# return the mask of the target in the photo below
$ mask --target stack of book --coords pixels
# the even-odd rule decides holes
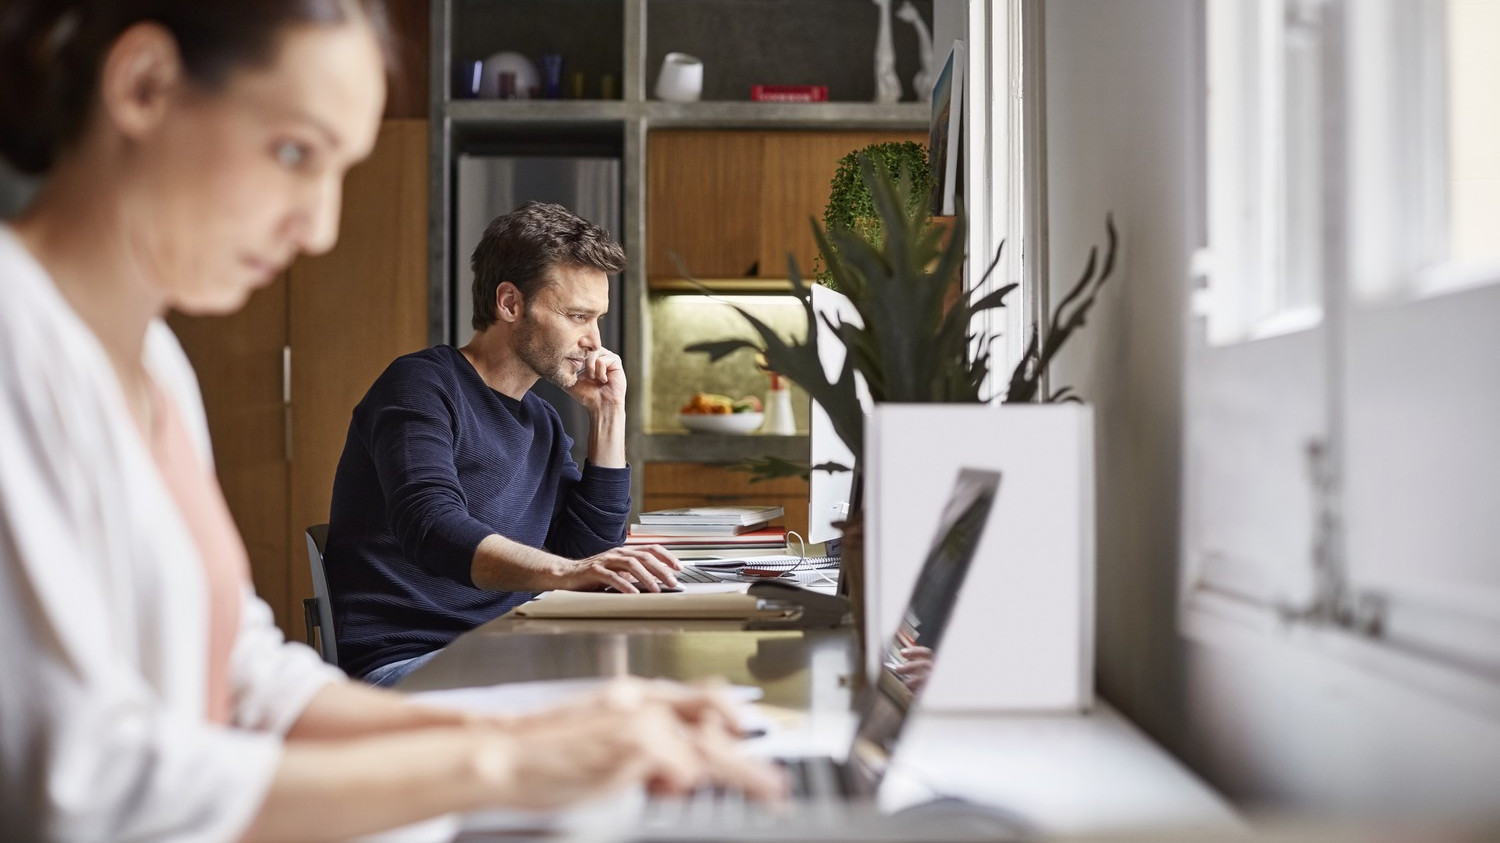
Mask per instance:
[[[782,506],[708,506],[658,510],[640,513],[639,522],[630,525],[626,545],[659,544],[680,550],[693,549],[754,548],[781,547],[785,545],[785,528],[769,526],[770,521],[783,515]]]

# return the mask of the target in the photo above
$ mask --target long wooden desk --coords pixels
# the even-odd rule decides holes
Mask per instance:
[[[895,809],[935,795],[956,795],[1004,807],[1047,836],[1203,833],[1216,838],[1237,835],[1245,829],[1229,805],[1106,703],[1087,714],[1008,714],[964,715],[918,712],[911,721],[880,802]],[[774,728],[769,736],[746,742],[750,749],[771,754],[822,752],[843,753],[853,729],[852,699],[853,639],[849,631],[744,631],[727,622],[537,621],[505,616],[466,634],[400,684],[401,690],[416,691],[532,680],[579,678],[628,674],[686,680],[722,677],[733,683],[760,687]]]

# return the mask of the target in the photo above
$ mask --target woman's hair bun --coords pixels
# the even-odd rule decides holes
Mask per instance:
[[[92,88],[98,57],[84,67],[78,66],[86,50],[80,49],[85,20],[90,17],[84,3],[38,0],[9,0],[0,10],[0,154],[23,174],[36,175],[48,170],[64,137],[77,129]]]
[[[111,0],[0,0],[0,154],[24,175],[44,174],[63,150],[79,138],[89,113],[103,58],[119,35],[135,23],[149,21],[165,27],[176,39],[188,78],[209,89],[216,89],[234,70],[271,60],[280,32],[289,25],[308,23],[335,25],[362,15],[372,26],[389,63],[392,50],[382,0]]]

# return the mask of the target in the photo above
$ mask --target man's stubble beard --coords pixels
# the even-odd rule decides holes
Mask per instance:
[[[561,349],[548,347],[542,336],[543,332],[537,325],[528,308],[523,312],[520,327],[516,334],[516,355],[541,378],[564,389],[573,387],[578,379],[578,373]]]

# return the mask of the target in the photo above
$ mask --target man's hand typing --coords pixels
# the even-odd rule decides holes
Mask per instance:
[[[678,585],[675,574],[682,569],[682,562],[661,546],[617,547],[583,559],[571,560],[515,542],[498,535],[491,535],[479,544],[471,574],[474,584],[481,588],[506,591],[594,590],[610,587],[622,592],[659,591],[658,581],[674,588]]]

